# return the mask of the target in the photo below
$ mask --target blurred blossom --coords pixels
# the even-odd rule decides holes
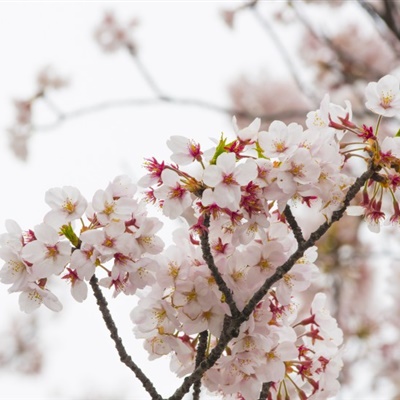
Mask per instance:
[[[132,53],[136,53],[137,49],[137,45],[132,36],[132,32],[139,23],[138,19],[132,19],[124,25],[117,20],[113,13],[107,12],[102,21],[95,31],[95,38],[103,50],[107,52],[113,52],[122,47],[128,47]]]
[[[37,81],[39,88],[39,90],[43,91],[47,89],[59,89],[68,85],[68,80],[65,78],[60,76],[54,68],[50,66],[47,66],[40,70],[37,76]]]

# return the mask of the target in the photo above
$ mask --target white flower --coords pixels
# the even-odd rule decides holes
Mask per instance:
[[[62,310],[62,305],[56,296],[47,289],[41,287],[35,283],[31,282],[28,286],[20,295],[19,300],[20,309],[26,313],[30,313],[39,307],[42,303],[51,310],[57,312]]]
[[[260,132],[259,137],[259,144],[264,151],[265,156],[269,158],[275,158],[284,159],[291,155],[296,149],[304,129],[297,123],[292,123],[287,126],[284,122],[276,120],[271,123],[268,132]]]
[[[81,217],[85,211],[87,206],[87,201],[81,194],[77,188],[69,186],[65,186],[61,188],[53,188],[47,191],[45,195],[45,202],[53,209],[45,215],[44,222],[56,229],[63,225]]]
[[[180,185],[180,179],[178,174],[170,170],[164,170],[161,175],[161,178],[163,182],[162,186],[154,191],[154,196],[159,200],[163,201],[162,209],[164,214],[169,218],[174,219],[178,217],[191,205],[192,201],[191,195],[185,188]]]
[[[317,293],[315,296],[311,306],[311,313],[314,317],[315,322],[318,326],[320,333],[325,340],[326,341],[334,344],[339,347],[343,341],[343,334],[342,330],[338,327],[336,319],[332,317],[327,309],[325,308],[327,300],[326,294],[322,293]]]
[[[382,153],[391,155],[399,159],[400,159],[400,138],[398,137],[386,137],[381,144],[381,151]]]
[[[127,197],[115,198],[113,191],[116,189],[112,186],[108,186],[107,190],[97,190],[93,197],[92,206],[100,223],[104,225],[112,221],[126,221],[130,220],[134,211],[137,207],[136,201]]]
[[[171,160],[180,165],[186,165],[190,164],[194,161],[201,161],[201,157],[202,153],[200,149],[200,145],[194,142],[194,141],[182,136],[175,135],[170,138],[167,142],[167,146],[173,153]]]
[[[5,264],[0,271],[0,282],[13,285],[9,288],[9,292],[19,291],[25,288],[30,279],[30,273],[29,268],[23,260],[20,255],[14,252],[8,247],[0,248],[0,258],[4,260]]]
[[[260,118],[255,118],[252,122],[251,124],[244,128],[240,129],[238,128],[236,117],[234,116],[232,121],[235,132],[238,138],[243,141],[253,141],[257,140],[257,136],[260,128],[261,122]]]
[[[228,207],[234,210],[238,209],[241,196],[240,186],[245,185],[257,177],[257,164],[252,160],[247,160],[247,163],[236,165],[236,155],[233,153],[223,153],[217,158],[216,165],[210,165],[204,170],[203,179],[204,183],[209,186],[214,188],[212,198],[219,207]]]
[[[377,114],[388,117],[400,116],[400,97],[399,80],[395,77],[391,75],[386,75],[377,82],[369,82],[365,91],[365,95],[367,100],[365,104],[367,108]]]
[[[69,242],[60,242],[59,237],[56,230],[50,226],[44,223],[35,226],[34,232],[37,240],[32,241],[26,244],[22,250],[21,254],[23,259],[32,265],[32,275],[34,279],[46,278],[53,274],[59,275],[70,260],[71,248]]]
[[[126,175],[120,175],[115,178],[108,186],[106,190],[112,193],[113,198],[119,198],[123,197],[132,198],[136,191],[136,186],[132,182],[131,178]]]

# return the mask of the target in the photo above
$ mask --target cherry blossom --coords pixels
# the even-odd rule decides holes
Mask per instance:
[[[380,118],[374,127],[353,120],[351,104],[346,101],[344,107],[331,103],[329,95],[323,98],[318,110],[308,113],[304,129],[297,123],[272,122],[267,131],[260,132],[261,120],[257,118],[241,130],[233,118],[234,140],[229,142],[225,136],[207,146],[192,139],[175,135],[166,144],[172,152],[171,161],[157,161],[154,157],[145,159],[146,174],[138,183],[146,188],[144,194],[136,192],[136,187],[127,175],[118,176],[103,189],[98,189],[89,205],[76,187],[65,186],[48,190],[44,199],[52,209],[34,229],[23,230],[12,220],[6,220],[6,232],[0,236],[0,257],[4,262],[0,271],[0,281],[10,286],[8,291],[19,293],[20,308],[29,313],[43,304],[55,312],[63,307],[52,290],[53,281],[60,278],[70,285],[72,298],[81,303],[88,297],[88,286],[113,290],[113,295],[136,295],[140,300],[130,314],[136,338],[142,339],[151,359],[169,355],[171,362],[170,369],[180,377],[187,377],[198,367],[202,372],[201,383],[210,391],[228,398],[257,399],[265,383],[270,382],[268,399],[296,398],[323,399],[336,395],[340,387],[338,378],[342,363],[343,332],[327,308],[327,296],[322,293],[301,301],[298,293],[307,291],[318,274],[316,241],[322,231],[346,211],[350,215],[362,215],[371,231],[377,232],[386,221],[400,226],[400,139],[395,131],[381,139]],[[392,76],[388,75],[377,82],[370,83],[366,89],[367,107],[382,116],[399,116],[399,82]],[[164,224],[148,211],[152,204],[159,206],[153,211],[178,220],[179,228],[172,233],[172,243],[167,246],[158,234]],[[125,31],[109,18],[100,34],[111,33],[110,49],[131,45],[125,39]],[[316,229],[299,214],[306,208],[325,222]],[[352,170],[365,164],[365,172],[357,178]],[[199,362],[201,343],[205,344],[205,362]],[[216,359],[204,370],[209,354],[217,354]],[[348,132],[355,142],[344,140]],[[305,309],[298,305],[303,301]]]
[[[217,159],[216,165],[208,165],[204,171],[203,180],[205,184],[213,188],[212,197],[217,205],[220,207],[227,207],[234,210],[238,209],[241,194],[240,190],[240,186],[256,178],[257,174],[257,168],[255,163],[250,159],[243,164],[236,165],[236,156],[232,153],[222,153]]]
[[[26,313],[30,313],[39,308],[42,303],[48,308],[53,311],[58,312],[62,310],[62,305],[56,296],[47,289],[41,287],[35,283],[31,281],[20,294],[19,301],[20,309]]]
[[[181,185],[178,174],[170,170],[166,170],[162,172],[161,177],[163,184],[161,187],[155,190],[154,195],[157,199],[162,200],[162,208],[164,214],[172,219],[179,217],[190,205],[192,201],[190,193]]]
[[[400,97],[399,80],[395,77],[391,75],[386,75],[377,82],[370,82],[367,86],[365,93],[367,101],[365,105],[369,109],[375,113],[387,117],[400,116]]]
[[[167,141],[167,145],[173,153],[170,159],[180,165],[187,165],[195,161],[202,162],[202,152],[200,149],[200,145],[189,139],[182,136],[174,135]]]
[[[233,117],[232,121],[234,129],[235,132],[237,137],[242,141],[246,142],[247,141],[253,142],[253,141],[257,140],[257,136],[260,129],[261,123],[261,122],[260,118],[255,118],[250,125],[244,128],[240,129],[239,128],[237,124],[237,120],[236,117]]]
[[[31,264],[31,275],[36,279],[46,278],[54,274],[57,275],[61,273],[68,262],[71,252],[71,247],[69,243],[65,241],[60,241],[57,231],[47,224],[42,223],[42,224],[35,226],[34,232],[37,240],[31,241],[24,246],[21,253],[23,260]]]
[[[44,220],[47,224],[52,226],[57,229],[61,226],[81,217],[84,213],[87,206],[87,202],[75,187],[66,186],[61,188],[54,188],[47,191],[45,197],[45,201],[53,209],[45,215]]]

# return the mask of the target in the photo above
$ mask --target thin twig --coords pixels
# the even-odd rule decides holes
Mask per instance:
[[[270,25],[265,18],[262,17],[256,6],[250,8],[252,11],[256,19],[266,32],[270,36],[272,41],[279,52],[300,92],[304,93],[316,106],[319,102],[319,99],[313,91],[305,84],[303,82],[299,75],[289,54],[279,37]]]
[[[373,74],[378,77],[382,75],[382,71],[378,71],[370,65],[366,66],[363,62],[354,57],[354,54],[350,54],[338,46],[327,36],[322,32],[317,32],[305,14],[300,8],[304,2],[288,0],[288,4],[295,13],[298,19],[313,38],[326,47],[335,53],[339,63],[330,63],[329,67],[338,71],[346,81],[346,76],[349,72],[342,62],[348,63],[356,67],[362,71],[368,69],[368,72]],[[358,78],[356,76],[352,79]]]
[[[232,291],[228,288],[217,267],[215,264],[214,259],[211,253],[211,250],[209,242],[209,236],[207,231],[203,231],[203,232],[200,236],[201,246],[203,257],[207,265],[210,270],[213,277],[214,278],[219,289],[225,296],[225,300],[229,307],[233,318],[236,318],[240,313],[237,307],[232,295]],[[206,214],[204,218],[204,226],[208,228],[210,225],[210,215]]]
[[[114,321],[108,308],[108,304],[99,287],[97,278],[94,274],[90,280],[90,284],[106,325],[114,342],[122,363],[124,363],[127,367],[133,371],[153,400],[162,400],[162,397],[158,393],[150,380],[134,362],[130,356],[127,353],[120,337]]]
[[[128,44],[126,47],[128,52],[131,56],[135,63],[137,68],[148,85],[155,95],[160,99],[164,97],[163,93],[161,89],[145,65],[144,65],[139,57],[138,53],[135,48]]]
[[[48,124],[37,125],[33,125],[32,130],[37,131],[46,131],[54,129],[61,124],[69,120],[90,115],[98,112],[127,107],[143,107],[152,106],[160,104],[166,104],[178,106],[196,107],[202,109],[231,116],[243,117],[249,119],[260,118],[265,122],[276,120],[283,120],[289,118],[299,118],[304,117],[309,110],[292,110],[269,114],[255,115],[249,112],[232,108],[222,106],[197,99],[183,98],[178,98],[167,96],[161,98],[128,98],[105,101],[90,105],[81,107],[75,110],[62,113],[57,113],[56,119],[52,122]]]

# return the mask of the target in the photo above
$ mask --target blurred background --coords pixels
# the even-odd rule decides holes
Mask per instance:
[[[43,196],[48,188],[69,185],[78,187],[89,202],[96,190],[105,187],[116,175],[127,174],[135,181],[145,173],[142,164],[145,157],[169,158],[165,142],[172,135],[181,135],[196,139],[206,146],[222,132],[232,135],[232,116],[236,115],[241,127],[260,116],[265,130],[274,119],[303,124],[308,111],[317,109],[325,93],[331,93],[331,101],[343,105],[346,99],[352,101],[354,120],[372,126],[375,118],[365,112],[363,95],[366,84],[390,73],[399,77],[400,31],[399,4],[394,1],[297,1],[128,2],[0,2],[0,48],[1,52],[0,85],[0,178],[1,192],[0,223],[13,218],[26,230],[39,223],[48,209]],[[343,351],[345,366],[341,378],[343,389],[337,399],[400,399],[400,337],[398,233],[389,225],[380,237],[371,236],[359,218],[343,218],[320,243],[319,265],[323,274],[309,292],[324,291],[330,295],[332,311],[345,333],[346,341]],[[6,285],[0,285],[0,399],[147,399],[139,384],[125,366],[121,364],[93,299],[77,304],[63,282],[54,283],[54,291],[65,306],[58,315],[42,307],[29,317],[19,311],[18,295],[8,295]],[[168,371],[168,360],[149,361],[140,341],[134,340],[129,314],[136,300],[120,296],[109,303],[128,351],[153,381],[163,396],[171,395],[178,382]],[[399,127],[397,121],[382,125],[382,135],[394,135]],[[163,238],[169,242],[167,227]]]

